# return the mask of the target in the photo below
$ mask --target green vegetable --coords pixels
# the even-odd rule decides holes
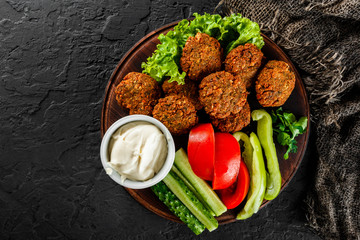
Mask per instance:
[[[184,150],[182,148],[176,151],[174,164],[176,167],[191,185],[194,189],[194,193],[198,193],[200,201],[204,203],[205,206],[209,208],[212,213],[213,211],[217,217],[227,210],[226,206],[223,204],[217,195],[212,189],[204,180],[200,178],[192,171],[191,166],[188,160],[188,158]]]
[[[178,176],[174,172],[170,171],[168,175],[162,180],[167,186],[180,200],[195,216],[209,231],[215,230],[218,226],[218,222],[201,202],[196,197],[194,194]]]
[[[242,141],[244,146],[244,150],[242,152],[242,156],[246,165],[248,168],[250,174],[251,176],[251,170],[250,166],[252,166],[253,153],[253,149],[251,145],[249,137],[244,133],[242,132],[237,132],[232,135],[237,139],[238,142]]]
[[[142,63],[143,73],[147,73],[156,80],[160,82],[164,80],[166,77],[170,77],[169,82],[175,81],[179,84],[184,84],[185,72],[180,73],[180,64],[179,64],[183,48],[189,36],[194,36],[199,32],[205,33],[217,39],[225,50],[226,54],[239,45],[247,43],[254,43],[260,50],[264,44],[263,38],[260,33],[260,29],[257,23],[253,22],[246,18],[242,18],[240,14],[232,14],[231,16],[222,18],[220,15],[213,15],[205,13],[204,15],[194,13],[195,19],[190,22],[185,19],[179,22],[177,26],[174,27],[174,30],[170,31],[165,35],[161,34],[158,38],[160,42],[152,56],[147,59],[147,61]]]
[[[180,64],[179,63],[182,51],[182,47],[179,46],[180,39],[174,39],[171,37],[176,37],[176,34],[170,31],[165,37],[162,33],[158,38],[162,44],[158,44],[157,47],[152,56],[147,59],[147,62],[143,62],[141,66],[143,68],[143,72],[153,77],[156,81],[161,82],[166,77],[170,77],[169,82],[175,81],[179,84],[185,84],[185,79],[186,73],[184,72],[180,73],[179,68]],[[181,26],[185,24],[184,20],[179,23],[177,27],[181,28]],[[176,26],[174,30],[176,32]]]
[[[290,152],[295,153],[297,152],[297,142],[295,139],[297,136],[306,132],[307,124],[307,117],[302,117],[297,121],[294,114],[288,112],[284,112],[280,106],[276,111],[272,111],[271,117],[272,116],[274,131],[277,136],[277,140],[280,145],[289,147],[284,155],[284,159],[288,159]]]
[[[246,43],[251,43],[255,45],[260,49],[264,46],[264,42],[262,37],[260,31],[259,25],[255,22],[253,22],[248,19],[241,16],[241,14],[233,14],[230,16],[224,18],[224,27],[226,31],[221,38],[217,38],[226,50],[226,55],[233,49],[240,45],[244,45]]]
[[[241,140],[245,141],[245,152],[246,150],[246,146],[250,142],[252,149],[252,160],[251,160],[245,158],[244,161],[252,164],[247,165],[250,175],[250,186],[246,202],[244,207],[237,216],[237,219],[246,219],[250,217],[259,210],[264,198],[266,187],[266,173],[262,151],[260,143],[255,133],[250,133],[250,139],[245,135],[241,135]],[[245,156],[249,157],[251,154]]]
[[[196,195],[197,195],[196,192],[195,188],[191,185],[191,184],[180,171],[174,164],[171,169],[183,182],[184,180],[184,182],[191,191]],[[198,196],[197,196],[198,198],[200,197]]]
[[[177,216],[197,235],[198,235],[204,231],[205,227],[190,211],[170,190],[163,182],[159,182],[159,183],[151,187],[152,190],[161,201]]]
[[[215,214],[205,201],[204,201],[202,197],[199,193],[193,186],[180,171],[174,164],[171,169],[186,185],[195,195],[200,201],[210,212],[214,217],[215,215]]]
[[[270,115],[263,109],[258,110],[254,110],[251,114],[253,121],[258,121],[257,128],[257,134],[259,138],[262,147],[263,147],[266,157],[268,174],[267,175],[267,182],[266,180],[267,185],[266,192],[264,198],[267,200],[272,200],[277,197],[281,189],[281,185],[282,181],[275,145],[273,141],[272,119]]]

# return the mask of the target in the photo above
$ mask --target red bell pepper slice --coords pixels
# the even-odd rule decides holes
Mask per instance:
[[[199,124],[191,129],[189,136],[188,145],[187,149],[189,162],[193,171],[196,175],[204,180],[212,181],[213,179],[214,166],[215,150],[215,144],[214,129],[210,123],[205,123],[203,124]]]
[[[219,190],[217,192],[220,198],[227,208],[230,209],[236,208],[245,198],[248,192],[250,183],[250,178],[248,170],[246,165],[243,160],[242,158],[241,161],[240,168],[237,180],[233,185],[228,188]]]
[[[240,152],[240,147],[237,140],[229,133],[215,133],[215,157],[214,168],[213,189],[222,189],[230,187],[236,180],[239,172],[241,155]]]

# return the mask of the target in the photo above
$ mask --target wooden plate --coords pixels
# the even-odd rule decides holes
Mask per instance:
[[[101,132],[103,136],[106,131],[116,120],[129,114],[117,104],[114,89],[128,72],[142,72],[141,63],[151,56],[158,43],[159,45],[158,37],[161,33],[165,34],[175,26],[179,22],[174,22],[158,29],[150,33],[144,37],[131,48],[120,61],[112,75],[106,88],[101,117]],[[285,109],[294,113],[297,117],[302,116],[307,116],[309,120],[309,106],[305,89],[299,74],[290,60],[286,55],[274,42],[264,35],[263,36],[265,44],[262,50],[267,60],[281,60],[289,63],[296,76],[296,83],[295,88],[291,95],[283,107]],[[308,140],[309,132],[309,126],[307,132],[297,137],[298,145],[298,152],[295,154],[290,154],[289,159],[285,160],[282,157],[287,149],[278,145],[276,144],[282,178],[282,190],[286,186],[296,172],[305,152]],[[141,190],[126,189],[132,197],[145,207],[160,216],[173,221],[182,222],[177,217],[170,212],[164,204],[160,202],[150,188]],[[218,217],[219,224],[223,224],[235,221],[236,216],[242,206],[229,211]],[[187,136],[174,137],[176,149],[182,147],[186,150]],[[256,99],[254,93],[249,94],[249,101],[251,109],[257,109],[261,108]],[[248,133],[255,130],[252,126],[256,125],[251,123],[252,127],[247,127],[244,131]],[[266,205],[269,201],[264,201],[262,207]]]

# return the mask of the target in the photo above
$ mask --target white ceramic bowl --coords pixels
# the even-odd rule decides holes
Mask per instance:
[[[100,150],[100,155],[102,164],[105,170],[112,179],[119,184],[125,187],[135,189],[141,189],[150,187],[156,184],[162,180],[169,172],[173,164],[175,156],[175,145],[172,136],[167,128],[161,122],[156,119],[149,116],[143,115],[129,115],[118,120],[113,124],[110,127],[106,132],[102,140]],[[156,126],[161,130],[165,137],[167,141],[168,153],[165,161],[162,167],[158,173],[152,178],[148,180],[144,181],[135,181],[127,179],[122,183],[120,174],[110,166],[109,161],[109,153],[108,148],[111,137],[117,129],[126,124],[135,121],[143,121],[148,122]],[[112,169],[112,171],[108,171],[108,169]]]

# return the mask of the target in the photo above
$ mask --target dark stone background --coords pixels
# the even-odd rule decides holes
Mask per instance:
[[[196,238],[186,226],[163,219],[141,206],[120,186],[115,183],[105,174],[99,159],[100,133],[100,117],[104,91],[110,75],[121,58],[138,40],[151,31],[176,20],[189,17],[195,12],[213,12],[218,1],[164,0],[100,1],[0,0],[0,219],[0,239],[191,239]],[[306,225],[305,214],[302,207],[307,188],[311,181],[313,142],[311,138],[309,148],[300,168],[291,183],[278,197],[250,219],[220,226],[214,233],[204,232],[198,239],[319,239]]]

